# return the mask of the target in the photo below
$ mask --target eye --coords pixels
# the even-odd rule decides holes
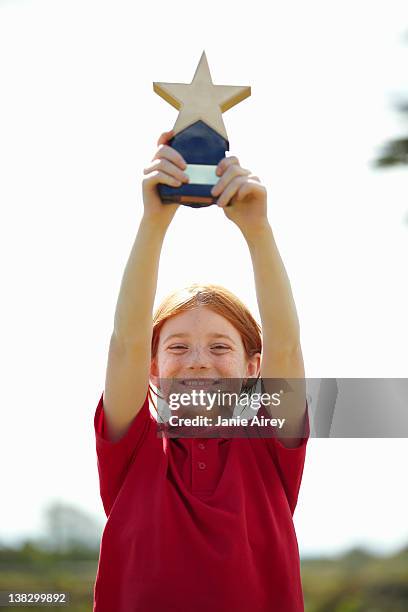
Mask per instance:
[[[182,350],[188,348],[184,345],[173,345],[169,347],[167,347],[171,350]],[[221,345],[220,344],[212,347],[213,349],[220,350],[229,350],[230,348],[229,346]]]

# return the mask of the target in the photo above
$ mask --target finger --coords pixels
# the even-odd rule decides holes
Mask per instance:
[[[166,159],[159,158],[149,167],[144,169],[144,173],[145,175],[155,171],[162,171],[171,176],[183,182],[188,182],[189,178],[187,174],[183,172],[180,168],[170,161]]]
[[[259,195],[263,194],[266,198],[266,190],[265,186],[260,183],[261,182],[256,181],[251,178],[241,185],[237,194],[237,199],[244,199],[248,194]]]
[[[260,183],[261,183],[261,181],[259,177],[251,174],[248,177],[248,179],[256,181]]]
[[[250,171],[235,164],[231,164],[225,172],[222,177],[211,190],[211,194],[215,196],[221,194],[228,184],[235,176],[244,175],[249,175]]]
[[[184,159],[179,152],[174,149],[174,148],[169,146],[165,144],[161,144],[155,154],[151,161],[153,161],[156,159],[167,159],[175,164],[183,170],[185,169],[187,165]]]
[[[225,157],[221,160],[220,161],[217,166],[216,173],[218,175],[222,175],[226,169],[227,168],[232,164],[240,165],[240,163],[237,157],[235,156],[228,156],[230,157]]]
[[[174,135],[174,131],[172,128],[172,130],[165,132],[162,133],[159,138],[157,142],[157,145],[164,144],[166,144],[168,140],[170,140]]]
[[[182,182],[176,178],[165,173],[166,172],[156,170],[147,175],[143,182],[150,185],[155,185],[159,183],[163,183],[172,186],[181,186]]]
[[[221,207],[225,207],[230,201],[234,196],[240,188],[247,180],[245,176],[238,176],[231,181],[218,200],[217,205]]]

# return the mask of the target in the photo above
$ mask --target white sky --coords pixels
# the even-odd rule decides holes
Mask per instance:
[[[373,171],[369,164],[384,141],[407,130],[391,104],[408,91],[407,65],[408,47],[402,37],[408,29],[408,8],[405,1],[271,2],[232,3],[206,2],[206,9],[192,10],[191,2],[171,2],[0,0],[0,172],[2,291],[2,442],[0,452],[3,501],[1,508],[0,539],[17,538],[41,531],[43,509],[53,499],[75,504],[105,522],[99,494],[93,427],[94,412],[103,388],[108,345],[120,281],[142,212],[141,175],[154,153],[159,134],[173,126],[178,112],[153,92],[152,81],[190,82],[204,48],[215,84],[252,85],[252,96],[223,115],[233,154],[263,180],[268,190],[268,213],[291,283],[299,314],[306,371],[308,377],[408,377],[406,264],[408,252],[407,170]],[[310,440],[295,522],[301,554],[334,553],[359,544],[387,553],[408,543],[406,473],[407,440]],[[164,241],[156,304],[174,287],[201,280],[223,284],[242,298],[259,319],[249,253],[238,229],[215,207],[199,210],[180,207]]]

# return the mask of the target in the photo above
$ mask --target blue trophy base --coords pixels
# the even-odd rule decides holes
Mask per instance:
[[[196,208],[206,207],[216,203],[218,199],[211,194],[212,187],[218,182],[219,178],[215,172],[218,163],[225,156],[225,152],[229,150],[229,143],[210,127],[200,120],[182,131],[167,142],[182,155],[188,165],[184,172],[189,176],[189,183],[183,184],[179,187],[173,187],[159,183],[158,188],[163,204],[177,203]]]
[[[212,197],[211,190],[214,184],[194,184],[188,183],[176,188],[162,184],[159,187],[160,194],[163,204],[177,203],[196,208],[206,207],[216,203],[216,198]]]

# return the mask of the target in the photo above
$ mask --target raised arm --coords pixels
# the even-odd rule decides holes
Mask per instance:
[[[252,260],[258,304],[262,323],[263,346],[261,368],[260,374],[265,392],[270,395],[280,391],[278,381],[270,380],[278,378],[288,379],[292,391],[282,399],[282,407],[264,406],[273,417],[286,419],[283,429],[284,436],[279,438],[285,446],[294,447],[299,445],[304,431],[306,402],[305,373],[300,340],[300,331],[296,308],[288,276],[276,245],[271,226],[267,223],[253,231],[249,229],[243,233],[248,245]]]
[[[278,250],[267,216],[267,193],[259,178],[240,166],[238,157],[232,156],[220,161],[217,174],[221,177],[213,190],[213,195],[218,196],[218,205],[223,208],[225,215],[239,227],[247,243],[252,260],[258,306],[261,318],[263,342],[261,374],[265,390],[269,394],[277,392],[276,385],[269,378],[299,379],[290,383],[293,390],[290,401],[281,402],[286,410],[285,414],[279,407],[265,406],[272,417],[287,417],[283,429],[284,435],[280,439],[285,446],[294,447],[298,445],[304,432],[306,407],[304,371],[304,366],[300,342],[299,322],[288,276]]]
[[[121,284],[114,317],[114,326],[110,341],[103,402],[107,425],[109,439],[114,442],[124,435],[132,421],[143,405],[148,390],[151,356],[152,322],[152,313],[156,291],[160,256],[164,237],[179,204],[162,205],[156,185],[162,183],[175,186],[187,178],[182,169],[185,165],[184,160],[175,150],[165,144],[173,132],[165,132],[158,140],[159,147],[149,167],[144,170],[145,177],[142,184],[144,211],[124,272]]]

